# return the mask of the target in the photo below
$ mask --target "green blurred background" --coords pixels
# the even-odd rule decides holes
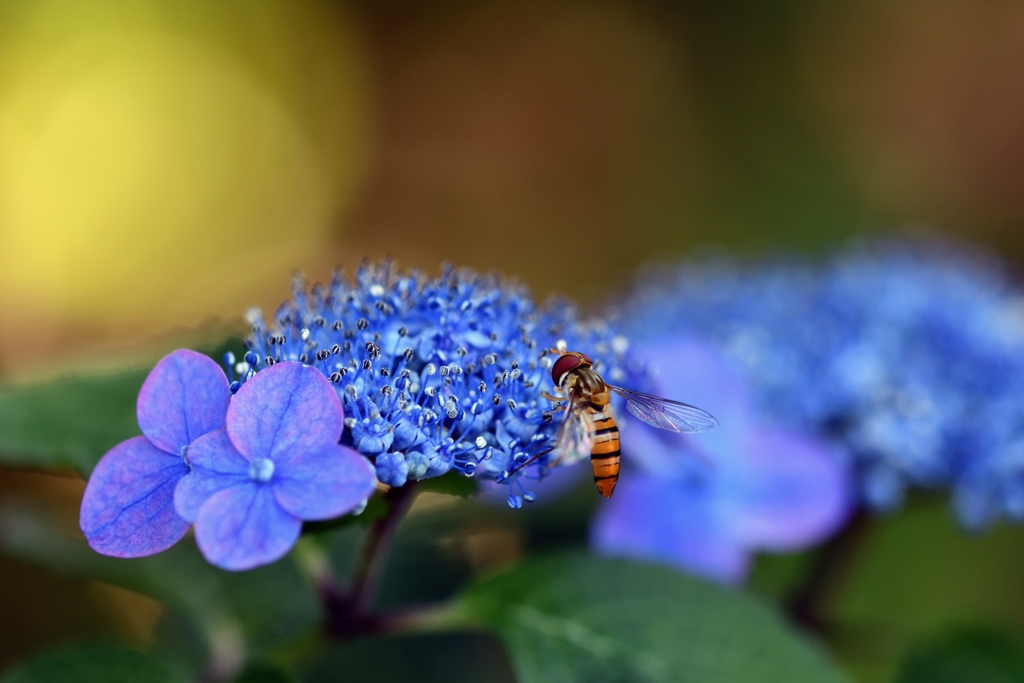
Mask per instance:
[[[751,254],[775,250],[821,251],[862,233],[904,231],[947,234],[982,242],[1015,262],[1024,252],[1024,6],[1021,2],[734,0],[711,2],[386,2],[101,0],[91,3],[10,0],[0,3],[0,377],[14,380],[132,358],[138,345],[285,298],[293,268],[323,280],[335,264],[352,267],[364,256],[394,255],[401,265],[434,269],[443,260],[513,274],[542,295],[561,291],[596,304],[629,282],[637,266],[711,244]],[[978,540],[958,535],[939,504],[891,520],[866,553],[865,580],[847,591],[844,611],[861,626],[836,644],[849,668],[865,680],[884,680],[908,643],[962,623],[1018,626],[1024,615],[1024,595],[1014,581],[1024,553],[1024,533],[1005,528]],[[145,642],[161,606],[121,589],[48,575],[15,559],[0,559],[1,665],[65,638],[111,631]],[[76,478],[8,471],[0,477],[0,492],[44,498],[74,526],[82,484]],[[770,594],[791,570],[784,562],[761,566],[753,584]],[[893,553],[913,541],[912,558]]]

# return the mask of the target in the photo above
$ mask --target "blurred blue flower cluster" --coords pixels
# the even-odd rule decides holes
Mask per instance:
[[[746,577],[754,551],[789,552],[813,546],[835,533],[849,517],[852,500],[847,469],[830,444],[812,434],[784,427],[755,408],[751,383],[727,363],[721,352],[682,333],[648,330],[642,325],[629,325],[629,315],[625,323],[636,335],[634,348],[651,360],[652,386],[659,394],[696,403],[719,417],[722,426],[714,432],[691,436],[655,429],[636,420],[621,420],[625,472],[614,497],[600,507],[591,528],[591,544],[598,552],[663,562],[724,583],[738,583]],[[631,310],[642,319],[645,307]]]
[[[249,312],[252,331],[245,359],[226,358],[229,372],[238,372],[233,391],[275,363],[295,360],[316,368],[334,384],[344,404],[346,419],[342,441],[374,461],[378,480],[391,486],[442,475],[453,470],[468,476],[508,483],[508,503],[516,508],[535,497],[524,481],[538,478],[554,455],[544,455],[522,470],[517,468],[552,447],[558,421],[542,393],[550,390],[551,347],[561,343],[591,352],[600,371],[611,378],[623,378],[625,343],[602,321],[582,321],[570,304],[556,301],[539,308],[525,289],[500,278],[448,267],[435,279],[416,271],[401,273],[387,263],[362,264],[351,282],[339,271],[329,284],[309,287],[301,277],[294,280],[292,300],[283,304],[268,321],[258,309]]]
[[[889,511],[901,506],[907,487],[950,488],[957,516],[967,528],[981,528],[1001,516],[1024,520],[1024,299],[1000,263],[958,245],[915,242],[882,242],[858,246],[822,263],[780,260],[751,265],[724,258],[695,260],[649,277],[623,307],[628,314],[627,331],[641,331],[645,339],[667,339],[678,336],[708,341],[753,383],[758,411],[788,427],[825,438],[838,449],[855,474],[860,499],[872,510]]]

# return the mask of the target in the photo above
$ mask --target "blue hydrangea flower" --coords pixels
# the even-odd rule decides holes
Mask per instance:
[[[630,305],[630,328],[647,330],[653,335],[690,335],[707,339],[725,353],[755,384],[759,409],[794,428],[816,431],[840,446],[855,471],[861,498],[872,510],[898,509],[908,486],[951,489],[958,518],[970,528],[982,526],[1001,516],[1024,520],[1024,402],[1024,298],[1001,264],[958,245],[883,242],[850,250],[822,263],[781,260],[745,266],[729,260],[696,261],[655,277],[640,287]]]
[[[344,404],[346,419],[342,441],[374,461],[378,479],[392,486],[454,472],[508,483],[510,501],[517,505],[533,497],[523,483],[539,476],[551,456],[544,456],[529,467],[507,476],[516,466],[551,447],[557,424],[542,391],[551,389],[549,347],[562,342],[595,358],[600,371],[617,380],[623,376],[625,343],[602,321],[581,321],[570,304],[556,301],[539,308],[522,287],[495,277],[446,267],[437,279],[417,272],[397,272],[387,263],[362,265],[351,282],[338,272],[329,284],[309,287],[300,278],[295,281],[292,300],[283,304],[269,321],[257,310],[250,311],[252,334],[245,360],[226,359],[230,368],[239,373],[235,389],[281,361],[298,361],[317,369],[333,383]]]
[[[375,486],[374,469],[364,457],[338,443],[343,429],[344,411],[333,386],[317,370],[296,362],[282,362],[252,378],[239,389],[227,409],[226,428],[211,432],[193,442],[188,454],[191,471],[178,483],[173,500],[179,516],[194,523],[197,544],[209,562],[227,570],[244,570],[275,561],[287,553],[299,538],[303,520],[324,520],[356,510],[372,493]]]
[[[81,505],[80,526],[91,547],[100,553],[120,557],[140,557],[163,551],[178,541],[188,530],[190,523],[176,515],[173,498],[176,485],[188,473],[187,452],[197,439],[224,426],[230,398],[228,381],[220,367],[207,356],[183,348],[166,356],[150,372],[140,391],[137,402],[137,419],[144,436],[132,438],[114,447],[97,464],[88,482]]]
[[[665,396],[681,396],[718,416],[723,428],[696,438],[656,429],[632,419],[621,424],[624,471],[614,496],[599,508],[591,528],[591,544],[598,552],[662,562],[726,583],[737,583],[745,577],[754,551],[782,552],[798,550],[825,540],[845,522],[853,503],[847,469],[827,443],[810,435],[766,424],[753,408],[749,385],[707,345],[670,337],[636,344],[659,368],[655,390]]]

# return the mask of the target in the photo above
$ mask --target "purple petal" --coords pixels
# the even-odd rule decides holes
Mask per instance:
[[[302,524],[300,519],[283,511],[274,498],[271,486],[251,482],[223,490],[213,496],[201,507],[195,526],[196,541],[202,553],[210,563],[227,570],[236,571],[249,569],[276,561],[285,555],[298,540]]]
[[[373,493],[376,481],[373,467],[366,458],[351,449],[337,445],[330,445],[315,451],[304,452],[280,464],[273,482],[274,493],[277,501],[284,510],[304,520],[318,520],[334,518],[352,511]]]
[[[723,524],[715,504],[714,493],[700,482],[660,479],[644,476],[634,471],[623,475],[612,498],[602,503],[591,528],[591,545],[597,552],[607,555],[623,556],[667,564],[725,583],[734,584],[740,582],[746,574],[749,564],[748,554],[729,534]]]
[[[851,484],[846,469],[828,445],[814,438],[774,429],[748,431],[736,456],[738,460],[725,472],[721,487],[725,515],[737,540],[748,547],[779,551],[795,550],[814,544],[830,536],[846,521],[852,506]]]
[[[259,372],[242,386],[231,403],[227,418],[227,432],[239,452],[247,458],[264,457],[277,461],[286,459],[295,454],[317,450],[324,446],[337,443],[342,432],[343,422],[342,404],[331,383],[315,368],[295,362],[283,362]]]
[[[192,468],[191,472],[179,481],[174,493],[174,502],[177,513],[184,519],[193,522],[197,519],[201,506],[210,498],[221,490],[249,482],[249,462],[235,449],[228,436],[226,430],[221,429],[203,436],[196,440],[189,448],[186,456]]]
[[[120,557],[140,557],[160,552],[170,547],[186,533],[190,524],[176,514],[173,501],[175,484],[189,471],[181,458],[158,449],[143,437],[134,437],[116,446],[103,456],[93,471],[83,496],[80,515],[80,526],[91,547],[102,554]]]
[[[140,391],[137,402],[137,419],[143,433],[153,445],[177,456],[182,448],[204,434],[224,427],[230,396],[228,381],[220,367],[209,357],[191,350],[179,349],[164,357],[149,374]]]
[[[672,340],[663,338],[650,343],[637,344],[637,350],[650,360],[656,372],[657,393],[667,398],[692,404],[714,415],[721,424],[719,431],[750,412],[752,400],[749,386],[740,373],[726,363],[724,357],[710,345],[693,340]]]
[[[700,469],[716,461],[719,454],[736,451],[741,434],[747,429],[752,416],[749,387],[740,374],[728,366],[721,356],[709,346],[693,341],[663,341],[643,346],[642,351],[657,368],[655,392],[667,398],[684,401],[709,412],[720,421],[721,426],[712,432],[690,435],[682,435],[654,428],[628,415],[622,414],[621,424],[623,451],[647,472],[671,478],[694,469]]]

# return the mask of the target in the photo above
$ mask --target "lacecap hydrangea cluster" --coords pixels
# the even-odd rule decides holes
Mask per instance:
[[[908,487],[950,488],[957,517],[969,528],[979,528],[1002,516],[1024,521],[1024,295],[1000,262],[958,245],[893,241],[856,246],[824,262],[782,259],[750,264],[722,257],[693,260],[650,276],[625,305],[633,329],[642,328],[650,335],[683,335],[712,342],[754,384],[760,409],[782,423],[819,434],[837,445],[855,472],[861,499],[869,508],[886,511],[900,507]]]
[[[99,461],[88,482],[81,506],[80,526],[91,547],[106,555],[137,558],[166,550],[193,528],[199,549],[211,563],[228,570],[246,570],[281,559],[298,541],[304,523],[360,512],[379,483],[395,487],[452,472],[507,484],[509,505],[517,507],[536,498],[524,482],[544,477],[557,429],[552,402],[542,396],[550,387],[551,345],[584,349],[610,377],[622,376],[625,341],[600,322],[583,323],[564,301],[538,308],[525,290],[501,279],[446,267],[439,278],[395,271],[388,263],[361,266],[353,283],[338,272],[330,284],[307,287],[297,278],[292,301],[281,306],[269,322],[257,311],[251,311],[252,334],[243,360],[225,355],[226,374],[210,357],[182,348],[159,361],[142,385],[136,406],[141,435],[116,445]]]
[[[342,441],[372,461],[379,481],[392,487],[453,472],[508,484],[508,503],[515,508],[535,498],[528,482],[542,476],[554,454],[540,455],[552,448],[561,415],[541,393],[553,391],[550,374],[555,345],[584,351],[594,359],[596,368],[614,382],[637,370],[627,366],[626,341],[600,320],[583,321],[571,304],[558,300],[539,307],[525,288],[498,277],[446,266],[438,278],[417,271],[399,272],[388,262],[362,265],[351,282],[339,270],[329,283],[310,286],[299,276],[293,282],[293,297],[268,318],[256,309],[250,311],[251,333],[244,359],[226,358],[234,391],[279,362],[296,361],[317,369],[333,384],[344,405],[345,425]]]

